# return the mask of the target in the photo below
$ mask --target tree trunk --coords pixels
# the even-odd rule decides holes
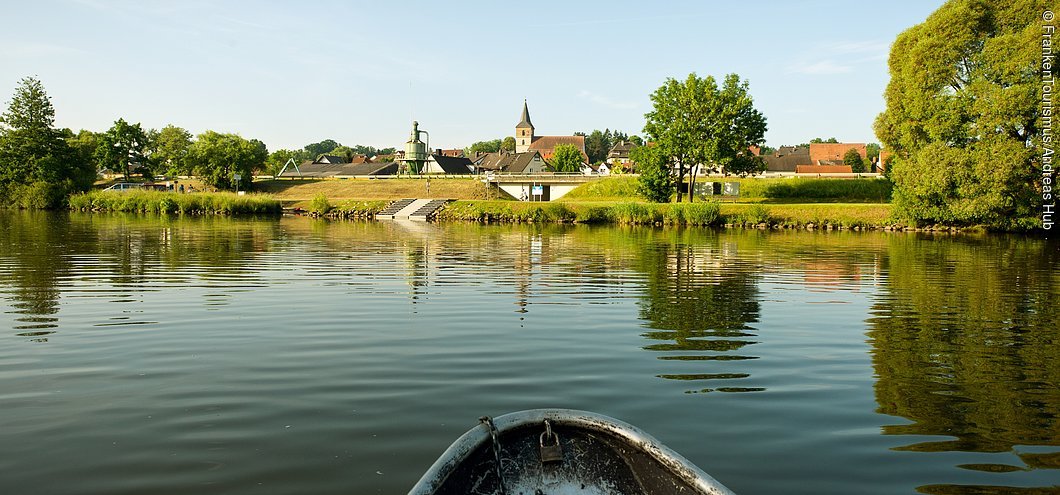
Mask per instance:
[[[683,202],[682,189],[684,178],[685,166],[683,160],[678,162],[679,168],[678,180],[676,185],[677,191],[676,202],[679,203]]]
[[[688,192],[688,200],[690,203],[694,201],[694,187],[696,180],[696,166],[692,166],[689,173],[690,177]]]

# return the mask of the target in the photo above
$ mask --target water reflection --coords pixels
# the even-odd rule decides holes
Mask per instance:
[[[638,266],[647,276],[639,315],[653,331],[643,333],[644,338],[658,342],[648,345],[644,349],[663,353],[658,359],[696,362],[688,364],[689,372],[656,375],[661,378],[693,382],[704,384],[688,392],[748,392],[765,390],[760,387],[720,385],[748,378],[748,373],[724,371],[704,361],[737,361],[757,358],[747,354],[745,347],[755,344],[756,330],[748,324],[758,321],[760,310],[759,293],[753,267],[738,259],[739,250],[734,242],[722,242],[716,234],[706,235],[689,230],[672,232],[674,237],[654,242],[643,249]]]
[[[276,237],[276,223],[230,219],[221,217],[182,218],[129,215],[82,215],[63,212],[13,211],[0,216],[0,281],[13,309],[7,312],[21,315],[15,318],[17,335],[45,343],[59,325],[61,314],[60,297],[98,298],[118,307],[125,305],[134,308],[143,303],[145,294],[159,291],[161,285],[197,282],[217,291],[206,296],[211,304],[225,304],[229,292],[261,286],[255,269],[249,267],[251,253],[266,251],[269,241]],[[158,322],[143,319],[137,309],[126,309],[104,322],[92,324],[99,327],[153,324]],[[99,292],[96,283],[103,283],[113,290]]]
[[[885,426],[886,435],[909,435],[912,442],[897,450],[920,452],[967,452],[992,453],[996,462],[960,463],[960,468],[992,473],[1005,473],[1060,468],[1060,368],[1055,361],[1060,351],[1055,325],[1060,319],[1060,281],[1056,269],[1060,260],[1056,245],[1034,239],[994,237],[978,239],[895,236],[890,241],[883,267],[888,276],[884,293],[873,306],[869,334],[877,379],[875,391],[880,413],[906,418],[913,423]],[[920,487],[922,493],[997,493],[1017,488],[941,484]],[[1056,494],[1054,487],[1040,490]],[[1009,473],[1004,480],[1019,479]]]

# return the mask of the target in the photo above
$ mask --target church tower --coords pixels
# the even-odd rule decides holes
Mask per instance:
[[[530,120],[527,104],[524,98],[524,107],[522,111],[521,121],[517,124],[515,137],[516,145],[515,152],[520,153],[528,151],[530,146],[534,139],[534,127]]]

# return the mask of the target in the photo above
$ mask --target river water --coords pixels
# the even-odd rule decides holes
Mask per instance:
[[[345,222],[292,219],[183,218],[0,211],[0,494],[151,494],[405,493],[447,446],[484,416],[544,406],[592,410],[638,425],[740,494],[1060,493],[1060,251],[1057,244],[1021,237],[928,235],[897,233],[720,231],[703,229]]]

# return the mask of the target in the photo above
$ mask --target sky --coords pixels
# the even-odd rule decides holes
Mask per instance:
[[[6,106],[21,78],[38,77],[53,100],[57,127],[106,131],[118,117],[156,130],[171,124],[197,134],[210,129],[264,141],[270,150],[293,149],[329,138],[349,146],[403,147],[415,119],[429,134],[431,148],[462,148],[474,142],[512,135],[526,98],[537,135],[566,135],[606,128],[641,135],[652,92],[669,78],[684,79],[689,73],[721,79],[731,72],[748,81],[755,105],[767,118],[767,145],[800,144],[816,137],[836,137],[842,142],[878,142],[871,125],[883,109],[889,47],[899,33],[923,20],[943,3],[939,0],[876,2],[828,1],[606,1],[461,2],[399,1],[1,0],[0,11],[0,100]]]

